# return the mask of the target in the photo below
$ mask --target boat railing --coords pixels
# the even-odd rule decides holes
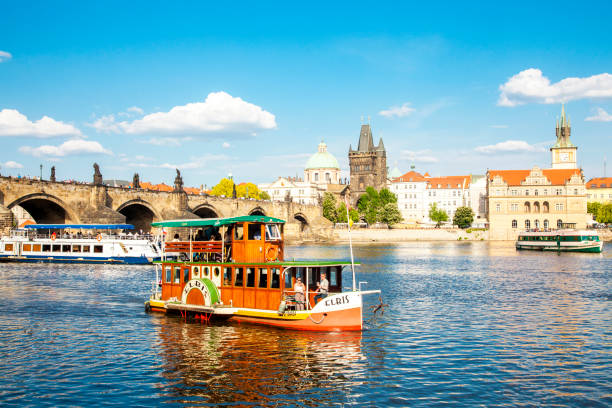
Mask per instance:
[[[221,253],[222,249],[222,241],[171,241],[169,242],[165,242],[165,252],[200,253]]]
[[[132,240],[142,240],[155,241],[155,236],[151,234],[105,234],[78,234],[56,233],[55,238],[58,239],[72,239],[79,240],[86,239],[97,240],[98,236],[99,235],[101,239],[109,239]],[[53,236],[50,234],[30,234],[25,235],[21,234],[12,234],[12,236],[17,236],[26,237],[30,239],[49,239]]]

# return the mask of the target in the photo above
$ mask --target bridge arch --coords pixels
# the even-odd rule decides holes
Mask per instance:
[[[306,232],[310,229],[310,225],[306,216],[302,213],[298,213],[294,214],[293,218],[300,223],[300,232]]]
[[[79,223],[80,219],[70,206],[60,199],[54,196],[44,193],[32,193],[24,196],[14,201],[6,207],[10,209],[17,206],[22,208],[39,224],[54,224]]]
[[[136,231],[141,230],[145,232],[151,232],[151,223],[154,221],[162,220],[161,219],[156,210],[147,201],[140,199],[134,199],[126,202],[119,206],[116,211],[120,213],[126,217],[126,223],[134,225]]]
[[[221,212],[213,206],[209,204],[201,204],[193,209],[191,212],[197,216],[201,218],[221,218],[222,216]]]
[[[249,215],[253,215],[266,216],[264,209],[259,206],[258,206],[254,208],[249,212]]]

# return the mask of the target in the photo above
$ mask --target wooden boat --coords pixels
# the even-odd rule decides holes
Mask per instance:
[[[517,250],[536,250],[547,251],[570,252],[589,252],[598,253],[602,252],[603,242],[596,231],[588,230],[562,229],[558,230],[531,230],[520,232],[515,245]]]
[[[0,238],[0,262],[34,262],[57,263],[102,263],[125,264],[149,264],[156,260],[161,259],[161,250],[152,235],[133,234],[125,231],[133,230],[134,226],[130,224],[30,224],[21,229],[11,231],[11,235]]]
[[[205,320],[216,319],[227,319],[299,330],[332,331],[359,330],[363,329],[362,310],[362,296],[381,292],[377,290],[363,291],[356,288],[353,268],[353,291],[343,291],[342,269],[352,264],[348,262],[320,261],[290,261],[284,259],[283,220],[264,216],[243,216],[229,218],[162,221],[151,225],[171,231],[167,236],[175,236],[175,241],[164,241],[162,259],[158,264],[153,293],[145,305],[146,310],[157,312],[179,314],[183,317]],[[315,288],[323,273],[329,278],[329,295],[315,304]],[[302,279],[305,286],[304,299],[293,289],[297,278]],[[165,260],[167,253],[180,255],[181,261]],[[213,240],[199,241],[208,237]]]

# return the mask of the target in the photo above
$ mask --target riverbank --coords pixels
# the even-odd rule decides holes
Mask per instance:
[[[485,241],[489,239],[489,232],[480,230],[475,231],[458,229],[358,229],[351,231],[351,238],[353,242],[387,242],[392,243],[397,242],[420,241]],[[349,242],[348,230],[343,229],[333,230],[332,241],[339,242]]]

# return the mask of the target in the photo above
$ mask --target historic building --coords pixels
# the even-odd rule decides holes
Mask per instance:
[[[428,217],[428,208],[426,208],[425,199],[426,191],[428,182],[426,178],[418,172],[411,171],[407,173],[391,180],[389,188],[391,192],[397,196],[397,203],[403,219],[407,223],[423,223]]]
[[[529,170],[488,170],[487,175],[487,215],[490,226],[490,240],[514,240],[519,231],[527,229],[546,229],[570,226],[577,228],[585,228],[587,220],[586,206],[587,200],[584,176],[581,169],[577,168],[576,146],[570,141],[570,124],[563,107],[561,118],[557,123],[556,133],[557,141],[551,149],[551,169],[542,169],[536,166]]]
[[[322,140],[318,147],[318,151],[310,157],[306,164],[304,172],[304,181],[312,183],[320,186],[324,186],[328,184],[340,184],[340,168],[337,159],[327,151],[327,146]]]
[[[424,202],[427,212],[427,218],[428,222],[432,222],[428,215],[430,207],[435,203],[438,209],[442,209],[448,214],[450,223],[452,223],[453,218],[458,207],[469,206],[469,191],[471,176],[467,175],[465,176],[456,176],[436,177],[428,178],[427,191]]]
[[[259,189],[268,193],[272,201],[284,201],[288,200],[302,204],[317,205],[319,201],[322,191],[316,184],[304,181],[298,178],[280,177],[272,183],[258,185]]]
[[[594,178],[588,181],[586,185],[587,193],[587,202],[611,203],[612,201],[612,177],[602,177],[600,178]]]
[[[361,126],[360,136],[357,150],[353,150],[350,145],[348,155],[350,170],[350,183],[351,199],[353,203],[356,203],[361,195],[364,194],[367,187],[372,187],[379,191],[387,185],[387,174],[386,151],[381,137],[377,146],[374,145],[371,128],[369,124],[365,124]]]

